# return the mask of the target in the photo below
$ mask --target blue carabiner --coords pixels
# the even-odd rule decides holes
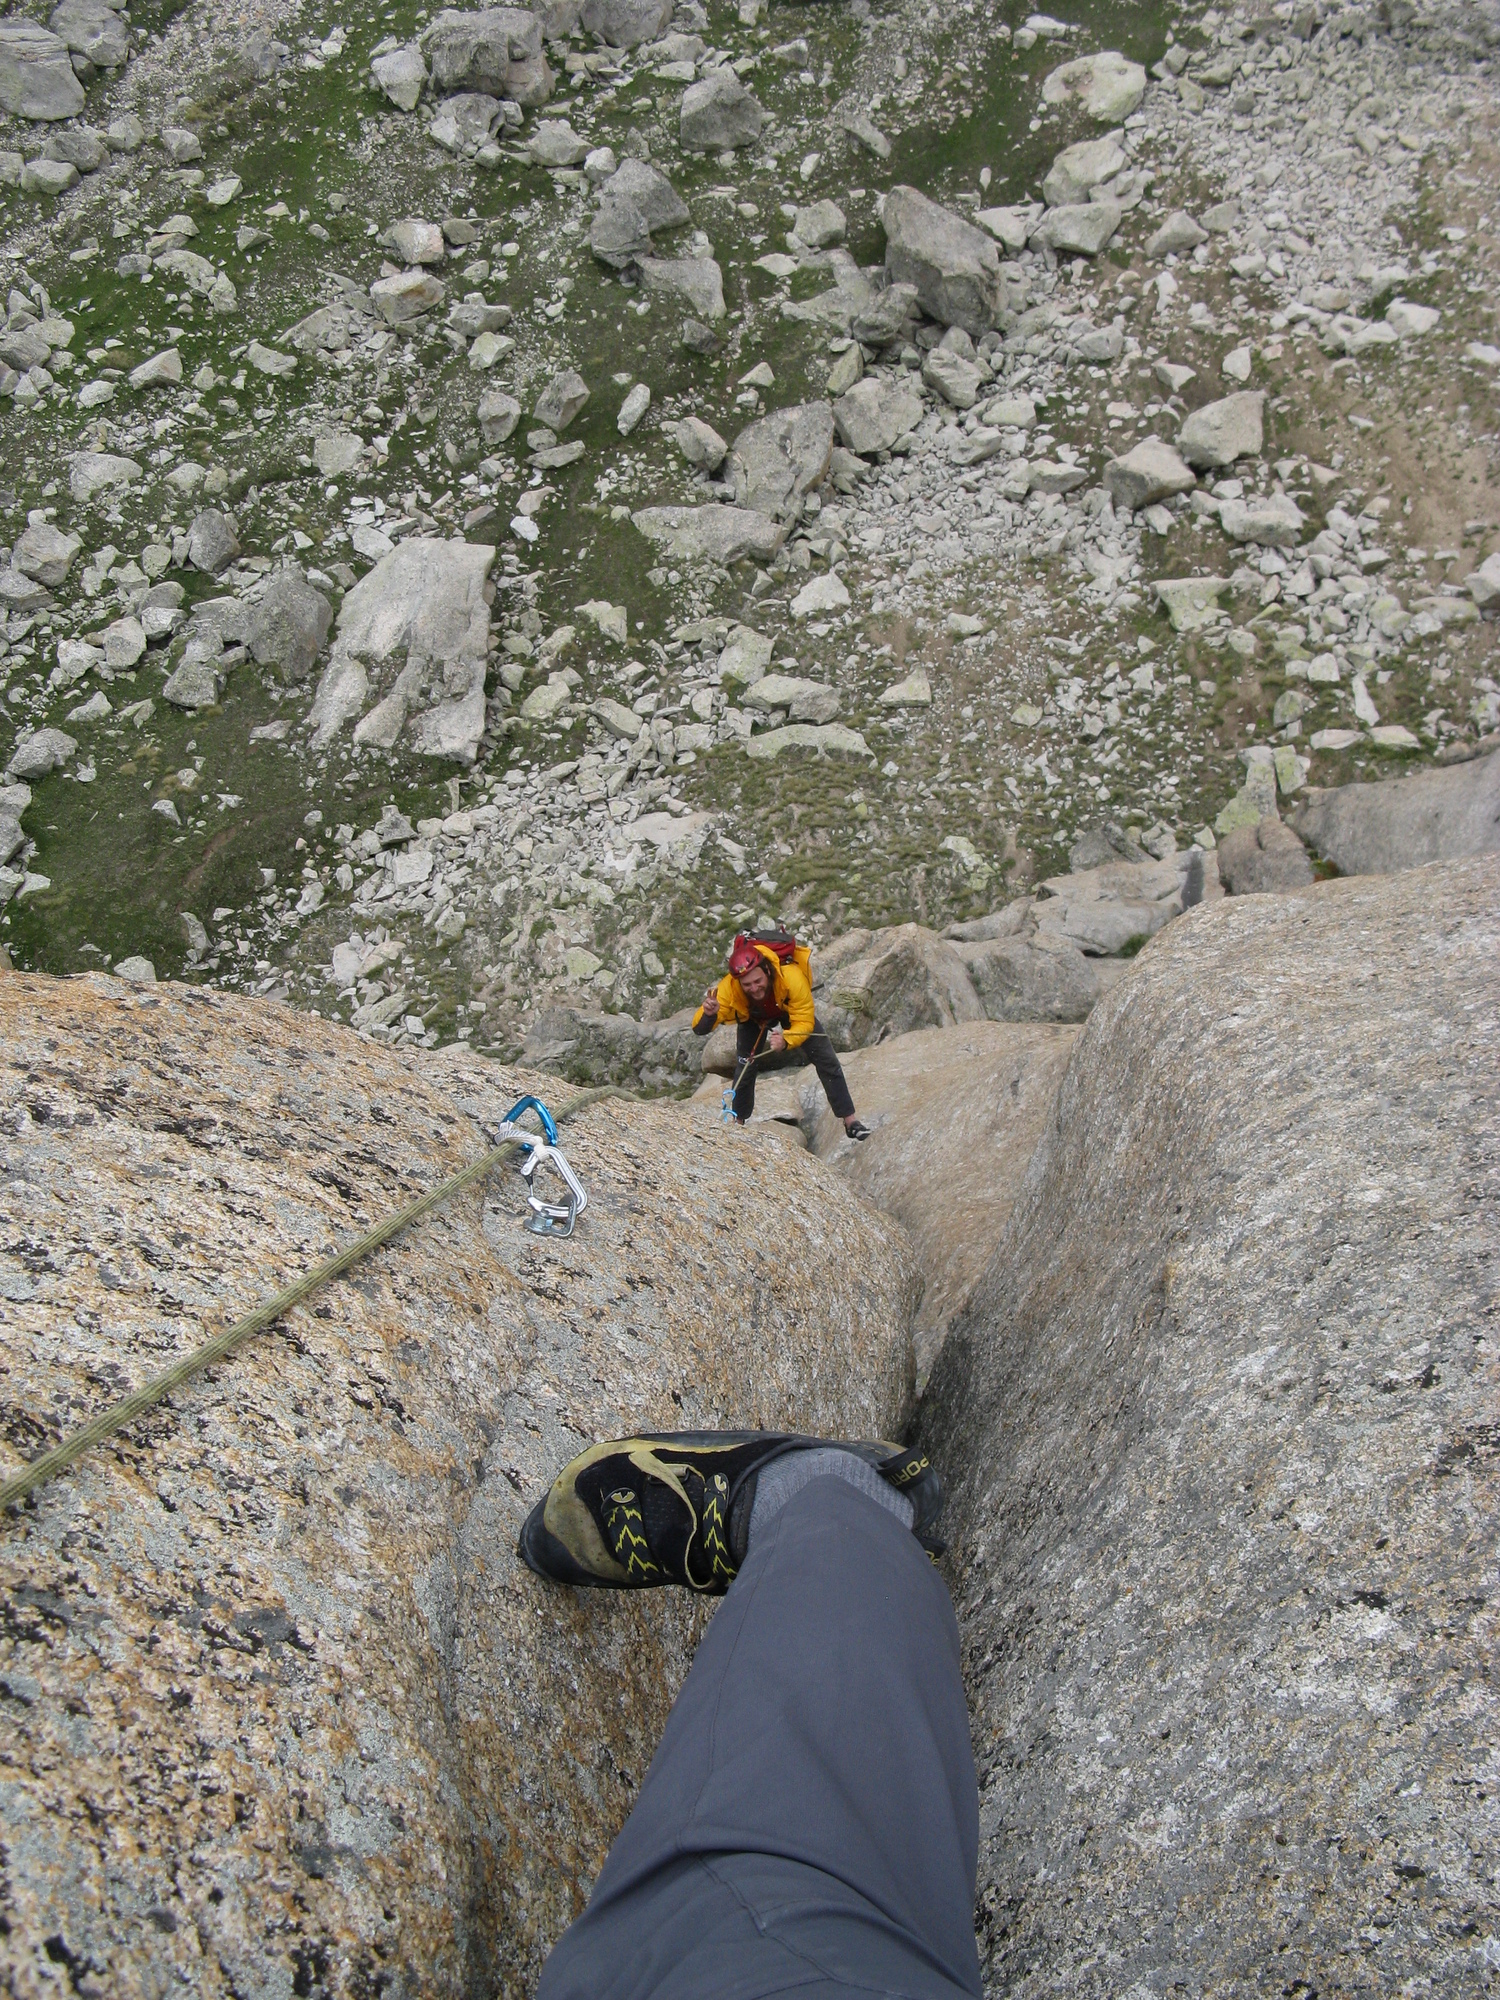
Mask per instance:
[[[542,1125],[545,1139],[549,1146],[556,1146],[558,1136],[555,1121],[545,1105],[535,1096],[528,1095],[519,1100],[506,1114],[503,1122],[508,1125],[512,1124],[528,1109],[536,1112]]]

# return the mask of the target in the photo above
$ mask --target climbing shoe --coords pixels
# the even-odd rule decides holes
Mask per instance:
[[[725,1592],[746,1557],[757,1476],[771,1461],[792,1452],[833,1446],[862,1458],[913,1505],[913,1533],[930,1554],[940,1554],[944,1545],[932,1529],[943,1502],[941,1480],[922,1452],[881,1441],[834,1441],[793,1434],[724,1431],[646,1434],[594,1444],[566,1465],[523,1525],[517,1551],[531,1570],[558,1583],[632,1589],[676,1583],[707,1595]]]
[[[870,1129],[860,1119],[856,1118],[845,1125],[845,1134],[851,1141],[862,1142],[868,1139],[871,1135]]]

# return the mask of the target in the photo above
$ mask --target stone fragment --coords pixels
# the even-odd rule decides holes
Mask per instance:
[[[1219,599],[1230,586],[1227,578],[1196,577],[1159,580],[1154,587],[1156,595],[1168,615],[1173,628],[1176,632],[1193,632],[1219,623],[1225,616],[1219,605]]]
[[[1044,243],[1058,254],[1096,256],[1111,239],[1121,222],[1124,211],[1114,201],[1103,200],[1049,209],[1032,230],[1030,241]]]
[[[1066,494],[1085,484],[1089,476],[1083,467],[1058,461],[1032,460],[1029,467],[1031,490],[1049,494]]]
[[[443,150],[465,158],[473,157],[490,142],[502,121],[503,109],[500,99],[478,92],[461,92],[441,100],[428,128],[428,137]]]
[[[673,0],[584,0],[580,20],[585,30],[600,41],[617,48],[633,48],[644,42],[652,41],[665,32],[672,15]]]
[[[158,134],[160,144],[176,166],[187,165],[202,158],[203,154],[201,142],[196,133],[186,127],[164,126]]]
[[[296,356],[272,349],[257,341],[251,341],[246,352],[246,358],[252,368],[262,375],[274,378],[283,378],[294,373],[298,364]]]
[[[1146,255],[1155,260],[1160,260],[1171,254],[1186,254],[1208,239],[1208,232],[1185,211],[1179,210],[1172,212],[1147,241]]]
[[[572,699],[572,685],[563,673],[553,673],[546,682],[533,689],[521,703],[519,714],[524,721],[550,722]]]
[[[107,626],[100,636],[105,666],[111,673],[127,671],[135,666],[145,654],[147,646],[146,634],[140,619],[132,615],[128,615]]]
[[[741,623],[731,629],[718,664],[718,675],[721,685],[737,688],[753,686],[767,671],[774,652],[774,640]]]
[[[480,398],[477,411],[477,420],[486,444],[503,443],[513,434],[522,413],[520,404],[515,397],[499,389],[493,388],[486,390]]]
[[[908,186],[899,185],[886,194],[881,216],[886,238],[885,266],[890,282],[910,284],[925,310],[945,326],[959,325],[975,339],[994,325],[1000,298],[998,250],[990,235]]]
[[[70,163],[57,161],[44,157],[38,157],[25,162],[21,170],[20,185],[23,192],[55,197],[69,190],[78,183],[80,176],[77,168]]]
[[[129,376],[129,385],[135,389],[174,386],[182,381],[182,365],[179,349],[169,348],[149,358],[134,369]]]
[[[1050,72],[1043,83],[1043,100],[1047,104],[1065,108],[1076,106],[1098,122],[1119,125],[1138,108],[1148,80],[1145,69],[1112,50],[1069,62]]]
[[[939,346],[925,356],[921,371],[922,381],[951,406],[965,410],[975,406],[985,379],[975,362],[961,354]]]
[[[11,559],[14,568],[35,582],[51,589],[64,582],[83,545],[78,535],[58,530],[48,522],[26,527],[16,542]]]
[[[1041,204],[1022,204],[985,208],[976,212],[975,219],[1001,246],[1014,255],[1024,250],[1031,233],[1043,213]]]
[[[876,294],[851,317],[850,331],[856,340],[870,348],[885,348],[903,340],[918,311],[916,286],[908,284],[890,284]]]
[[[436,93],[478,94],[509,100],[527,109],[544,104],[552,94],[553,76],[543,52],[542,24],[535,14],[519,8],[501,7],[469,12],[444,9],[420,37],[431,68],[431,84]]]
[[[686,560],[705,559],[727,565],[748,555],[765,562],[775,555],[785,537],[785,527],[751,510],[719,505],[710,505],[698,508],[669,506],[648,508],[631,515],[634,526],[649,540],[662,545],[666,552]]]
[[[600,188],[601,199],[616,198],[627,200],[640,212],[648,232],[675,229],[690,221],[688,208],[664,173],[647,162],[628,157],[620,163]]]
[[[591,252],[599,261],[615,269],[623,269],[650,253],[651,235],[644,214],[631,199],[606,191],[590,224],[589,239]]]
[[[575,370],[569,369],[557,373],[543,390],[534,407],[535,421],[556,432],[564,431],[589,401],[590,392],[583,378]]]
[[[754,761],[770,761],[791,750],[810,750],[821,756],[829,755],[871,760],[872,755],[862,733],[837,722],[821,724],[794,722],[753,735],[744,740],[745,752]]]
[[[220,575],[240,554],[240,545],[235,524],[231,516],[218,509],[204,509],[194,517],[188,532],[187,560],[197,569],[211,575]]]
[[[1394,329],[1399,338],[1406,339],[1422,335],[1432,330],[1437,325],[1441,315],[1439,310],[1399,298],[1389,304],[1385,313],[1385,322]]]
[[[526,143],[527,156],[536,164],[551,168],[570,167],[580,164],[589,151],[589,143],[575,132],[568,120],[541,120],[536,126]]]
[[[852,602],[847,587],[835,572],[831,571],[814,577],[799,590],[791,601],[789,609],[794,621],[846,608]]]
[[[829,404],[818,400],[773,412],[749,425],[734,439],[727,474],[733,479],[735,504],[780,519],[800,516],[803,497],[826,478],[833,443],[835,422]]]
[[[76,740],[59,729],[46,727],[26,732],[17,740],[4,773],[10,781],[29,781],[42,778],[71,761],[78,748]]]
[[[739,149],[753,144],[760,134],[766,115],[759,101],[731,68],[721,68],[686,89],[680,106],[679,125],[681,144],[689,151],[719,151]]]
[[[590,711],[601,723],[610,735],[621,741],[634,743],[643,726],[642,718],[631,709],[610,697],[603,697],[592,703]]]
[[[637,261],[641,279],[648,289],[684,303],[705,322],[716,323],[726,317],[721,267],[713,258],[662,259],[645,257]]]
[[[1473,602],[1481,612],[1500,607],[1500,551],[1488,557],[1464,580]]]
[[[82,176],[98,171],[107,156],[108,148],[102,135],[88,128],[59,129],[50,134],[43,147],[43,158],[73,165]]]
[[[1295,832],[1275,814],[1264,816],[1256,825],[1237,828],[1221,839],[1216,850],[1220,878],[1229,895],[1284,893],[1310,885],[1315,877],[1305,848]]]
[[[370,298],[379,316],[390,326],[398,327],[409,324],[442,305],[447,296],[445,284],[427,272],[414,269],[374,281],[369,288]]]
[[[283,682],[292,685],[308,678],[326,641],[333,614],[329,600],[293,569],[281,570],[251,612],[245,628],[245,643],[257,664],[274,668]]]
[[[1196,484],[1195,475],[1172,446],[1152,435],[1139,442],[1131,451],[1107,464],[1104,473],[1104,482],[1116,508],[1140,509],[1189,490]]]
[[[637,381],[627,393],[616,419],[616,427],[621,436],[629,436],[642,420],[651,404],[651,391],[648,385]]]
[[[392,104],[405,113],[414,111],[428,81],[429,73],[419,45],[408,42],[372,60],[371,70],[377,85]]]
[[[800,243],[815,251],[845,242],[847,220],[843,210],[832,199],[824,199],[814,204],[797,207],[792,226],[792,233]]]
[[[1189,413],[1178,436],[1178,449],[1185,460],[1199,471],[1226,467],[1242,456],[1259,456],[1263,445],[1263,418],[1265,395],[1263,391],[1241,391]]]
[[[925,670],[919,667],[902,680],[886,688],[879,697],[880,705],[890,708],[923,708],[931,706],[933,697],[929,678]]]
[[[1225,534],[1232,541],[1253,543],[1268,547],[1293,548],[1298,544],[1306,519],[1292,499],[1283,493],[1240,500],[1226,499],[1220,504],[1219,517]]]
[[[67,44],[60,37],[21,15],[0,21],[0,109],[36,123],[58,121],[78,116],[85,108],[85,93],[73,69]]]
[[[382,240],[404,264],[411,267],[443,264],[446,256],[446,243],[440,225],[423,219],[409,217],[398,221],[388,227]]]
[[[711,473],[717,471],[727,454],[729,446],[710,425],[695,415],[665,427],[689,464]]]
[[[891,140],[872,119],[867,108],[853,100],[847,99],[840,102],[835,111],[836,121],[840,129],[883,162],[890,158],[892,150]]]
[[[920,395],[905,380],[883,375],[867,375],[833,404],[834,423],[841,442],[849,451],[864,456],[888,450],[922,421],[925,409]]]
[[[1042,184],[1043,199],[1049,208],[1087,203],[1092,188],[1113,178],[1127,163],[1127,156],[1114,135],[1069,146],[1057,155]],[[1010,247],[1024,247],[1024,236],[1020,243]]]
[[[363,440],[355,433],[343,430],[322,433],[314,439],[312,456],[319,475],[326,480],[332,480],[348,474],[362,465],[365,449]]]
[[[220,673],[211,660],[203,658],[184,659],[162,687],[162,696],[171,705],[191,712],[217,704],[220,691]]]

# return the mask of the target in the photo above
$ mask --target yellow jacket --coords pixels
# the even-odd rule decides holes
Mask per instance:
[[[814,1004],[811,986],[805,973],[794,961],[783,964],[772,949],[756,945],[757,950],[772,974],[774,1010],[785,1014],[787,1021],[784,1036],[787,1047],[796,1047],[811,1035],[814,1025]],[[717,986],[718,1008],[716,1024],[735,1023],[752,1018],[748,1002],[737,978],[727,972]],[[694,1016],[693,1029],[698,1030],[704,1018],[701,1005]]]

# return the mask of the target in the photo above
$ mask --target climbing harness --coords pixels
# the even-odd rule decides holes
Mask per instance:
[[[264,1331],[298,1304],[454,1194],[482,1178],[519,1147],[528,1155],[519,1168],[529,1185],[527,1228],[539,1235],[568,1235],[587,1204],[586,1192],[556,1144],[558,1126],[598,1100],[631,1095],[614,1085],[578,1092],[554,1118],[540,1101],[529,1095],[514,1105],[496,1132],[496,1144],[481,1157],[370,1230],[330,1258],[77,1429],[0,1486],[0,1512],[6,1510],[155,1405],[202,1370],[223,1359],[252,1335]],[[548,1203],[535,1195],[534,1176],[543,1165],[553,1168],[567,1187],[566,1201]],[[543,1138],[521,1129],[515,1122],[530,1109],[543,1125]]]
[[[525,1096],[513,1107],[496,1131],[497,1143],[512,1139],[526,1150],[526,1156],[518,1168],[528,1187],[527,1205],[530,1213],[525,1226],[533,1234],[571,1237],[577,1218],[587,1207],[587,1194],[557,1143],[557,1125],[544,1104],[533,1096]],[[548,1202],[536,1193],[536,1175],[542,1166],[550,1167],[564,1184],[565,1200]],[[542,1139],[521,1129],[515,1122],[527,1109],[536,1113],[544,1127]]]

